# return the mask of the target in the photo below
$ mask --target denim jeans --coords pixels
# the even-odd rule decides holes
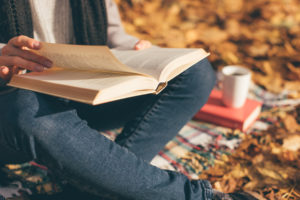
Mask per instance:
[[[28,161],[33,159],[49,167],[54,173],[65,178],[71,182],[76,182],[90,187],[102,194],[107,194],[108,199],[169,200],[202,200],[211,199],[212,191],[210,184],[204,180],[190,180],[185,176],[178,172],[163,170],[149,164],[151,160],[179,131],[205,103],[215,83],[215,74],[209,62],[205,59],[195,65],[169,82],[167,87],[159,95],[145,95],[95,106],[87,105],[21,89],[0,96],[0,163],[15,163]],[[99,131],[117,127],[124,127],[121,134],[113,142],[97,132]]]

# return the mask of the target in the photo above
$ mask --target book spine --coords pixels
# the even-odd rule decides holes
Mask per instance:
[[[227,118],[227,119],[225,118],[213,116],[209,114],[201,112],[199,112],[194,116],[193,120],[194,119],[201,121],[207,122],[222,126],[235,129],[239,129],[243,131],[243,123],[238,121],[231,120]]]

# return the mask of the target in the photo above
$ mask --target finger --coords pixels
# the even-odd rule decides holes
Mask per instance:
[[[142,41],[144,40],[141,40],[137,42],[135,46],[135,50],[142,50],[143,48],[143,42]]]
[[[1,66],[0,69],[0,78],[4,80],[9,80],[10,74],[10,69],[6,66]]]
[[[151,45],[152,45],[150,41],[144,40],[140,40],[135,46],[135,50],[141,50],[151,47]]]
[[[38,63],[33,62],[22,58],[23,57],[13,56],[1,56],[0,59],[0,63],[2,63],[2,65],[9,66],[15,66],[30,70],[31,71],[40,72],[44,70],[44,66]]]
[[[35,49],[37,50],[41,48],[41,43],[38,41],[23,35],[21,35],[16,37],[15,37],[11,39],[8,43],[10,45],[12,45],[16,47],[24,47],[24,46],[29,48],[31,49]]]
[[[8,46],[3,47],[2,51],[2,55],[15,56],[19,56],[27,60],[29,60],[40,64],[45,66],[45,67],[49,68],[51,67],[53,63],[48,59],[42,56],[36,54],[30,51],[26,50],[24,50],[7,45]]]
[[[10,81],[9,80],[12,76],[14,74],[21,74],[24,69],[22,69],[16,66],[10,67],[5,66],[1,66],[0,69],[0,78],[6,81]],[[0,81],[1,83],[1,79]]]
[[[6,66],[1,66],[0,69],[0,73],[1,75],[5,75],[9,74],[10,69]]]
[[[150,48],[152,45],[153,44],[149,41],[146,41],[145,44],[145,48]]]
[[[13,66],[11,71],[13,75],[14,74],[19,74],[22,70],[22,69],[16,66]]]

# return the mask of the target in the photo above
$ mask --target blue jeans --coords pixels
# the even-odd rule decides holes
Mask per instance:
[[[89,186],[101,194],[108,194],[108,199],[171,200],[202,200],[211,199],[212,191],[210,184],[204,180],[190,180],[181,173],[160,169],[149,164],[151,160],[179,131],[205,103],[215,83],[215,74],[209,62],[205,59],[195,65],[171,81],[168,86],[159,95],[146,95],[113,102],[97,106],[87,105],[21,89],[0,96],[0,163],[12,163],[28,161],[34,159],[50,168],[54,174],[61,175],[71,182],[76,182]],[[102,135],[97,131],[124,126],[123,131],[114,142]]]

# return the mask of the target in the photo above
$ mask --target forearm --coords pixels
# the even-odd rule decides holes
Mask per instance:
[[[108,43],[107,43],[110,48],[125,49],[134,49],[135,44],[139,41],[139,39],[129,35],[124,32],[123,34],[121,31],[118,31],[110,33]]]
[[[139,41],[139,39],[130,35],[126,33],[122,25],[120,17],[117,6],[113,0],[106,0],[107,11],[108,15],[108,31],[107,29],[108,37],[108,45],[110,48],[129,49],[133,49],[134,45]]]

